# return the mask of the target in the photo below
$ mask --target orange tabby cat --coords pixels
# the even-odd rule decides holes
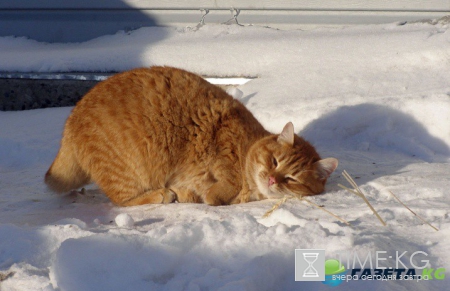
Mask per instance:
[[[278,198],[285,194],[310,195],[323,193],[325,181],[338,165],[335,158],[321,159],[313,147],[307,142],[294,134],[292,122],[287,124],[280,135],[273,135],[266,131],[243,104],[229,96],[225,91],[196,75],[179,69],[167,67],[153,67],[149,69],[137,69],[115,75],[97,85],[79,101],[66,122],[60,149],[55,160],[46,174],[45,181],[50,188],[60,193],[78,188],[92,181],[96,182],[110,199],[117,205],[128,206],[151,203],[190,202],[202,202],[212,205],[224,205],[268,198]]]

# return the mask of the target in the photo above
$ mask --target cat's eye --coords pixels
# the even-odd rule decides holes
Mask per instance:
[[[287,176],[286,175],[285,180],[287,183],[293,183],[297,182],[294,178]]]
[[[278,166],[278,162],[276,158],[274,156],[273,159],[273,164],[276,168]]]

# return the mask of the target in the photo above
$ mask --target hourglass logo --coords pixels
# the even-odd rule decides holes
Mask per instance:
[[[317,249],[295,249],[295,281],[325,281],[325,250]]]

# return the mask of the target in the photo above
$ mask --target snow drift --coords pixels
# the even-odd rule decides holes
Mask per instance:
[[[151,205],[120,209],[111,204],[95,185],[88,187],[85,194],[74,192],[61,196],[54,195],[43,185],[43,175],[57,152],[64,122],[72,108],[43,109],[19,112],[0,112],[0,274],[2,290],[324,290],[331,288],[319,282],[294,282],[294,249],[325,249],[328,258],[333,258],[336,253],[355,252],[363,256],[369,252],[424,251],[432,268],[450,268],[449,169],[450,165],[450,30],[447,23],[402,25],[396,24],[325,29],[281,31],[267,28],[215,25],[206,25],[195,31],[185,28],[144,28],[131,32],[123,32],[78,44],[48,44],[22,38],[0,37],[0,70],[21,72],[108,71],[124,70],[142,66],[169,65],[212,76],[254,76],[258,77],[239,88],[244,94],[240,99],[270,131],[279,132],[287,121],[292,121],[297,132],[314,144],[323,157],[334,156],[340,159],[339,167],[328,183],[326,193],[309,199],[348,220],[354,227],[347,227],[332,217],[299,201],[289,201],[267,218],[261,217],[276,201],[264,201],[223,207],[189,204]],[[448,285],[448,276],[443,280],[419,281],[350,281],[334,290],[445,290]],[[338,183],[346,183],[339,173],[345,169],[351,174],[388,225],[383,228],[361,199],[337,187]],[[389,195],[389,190],[440,230],[435,231],[418,220]],[[388,267],[395,263],[387,259]]]

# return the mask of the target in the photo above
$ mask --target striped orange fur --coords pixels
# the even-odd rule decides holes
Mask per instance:
[[[116,205],[128,206],[152,203],[189,202],[201,202],[213,205],[224,205],[277,197],[289,192],[298,195],[309,195],[321,193],[324,189],[325,181],[337,165],[337,160],[332,158],[321,160],[314,148],[306,141],[294,134],[292,124],[288,123],[280,135],[269,134],[240,101],[235,100],[222,89],[187,71],[168,67],[154,67],[137,69],[115,75],[97,85],[78,102],[65,124],[60,150],[45,176],[45,182],[55,192],[64,192],[81,187],[93,180]]]

